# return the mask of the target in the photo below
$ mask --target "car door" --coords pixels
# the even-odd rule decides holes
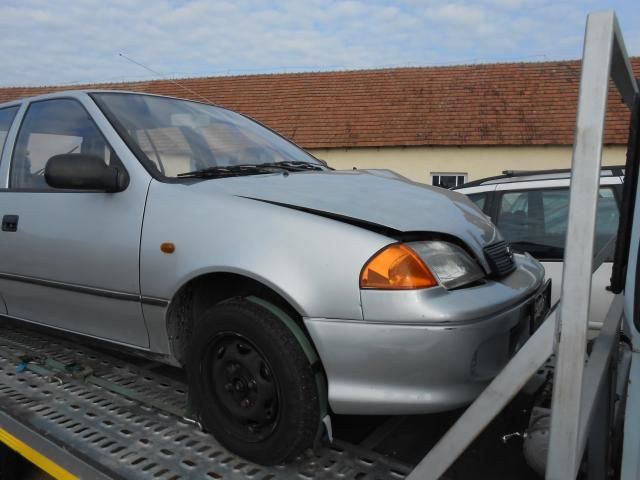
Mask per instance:
[[[47,160],[56,154],[79,153],[97,155],[108,164],[122,164],[83,104],[81,98],[54,98],[29,103],[13,145],[9,174],[4,168],[6,187],[0,191],[0,213],[4,220],[0,238],[0,291],[5,300],[9,316],[58,328],[141,347],[148,347],[148,336],[141,310],[139,280],[139,246],[148,181],[132,175],[127,189],[118,193],[87,191],[56,190],[47,185],[43,173]]]
[[[2,165],[2,160],[4,152],[4,148],[8,135],[10,129],[13,123],[15,117],[21,105],[15,105],[0,109],[0,168]],[[7,310],[6,303],[0,289],[0,314],[7,314]],[[2,254],[0,249],[0,255]]]
[[[554,180],[543,182],[524,182],[520,185],[514,184],[499,186],[496,192],[498,207],[495,222],[503,236],[510,242],[514,249],[528,252],[539,260],[544,265],[547,277],[552,279],[552,303],[560,299],[565,241],[567,231],[569,198],[569,189],[568,180]],[[612,179],[604,179],[600,189],[597,214],[594,251],[599,252],[616,233],[619,220],[619,209]],[[594,272],[592,283],[592,299],[590,314],[592,328],[599,328],[614,296],[605,288],[610,284],[612,261],[611,257]]]

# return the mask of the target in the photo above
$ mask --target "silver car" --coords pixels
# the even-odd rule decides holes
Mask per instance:
[[[462,194],[417,184],[386,170],[336,171],[263,126],[239,114],[215,106],[160,96],[108,91],[79,91],[56,93],[0,105],[0,216],[0,315],[106,341],[186,368],[194,410],[208,430],[232,451],[263,464],[289,461],[320,438],[327,414],[407,414],[437,412],[462,406],[473,400],[527,338],[539,318],[545,270],[529,255],[514,255],[491,222]]]

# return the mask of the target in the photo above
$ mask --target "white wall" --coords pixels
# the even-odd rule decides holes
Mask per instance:
[[[415,181],[431,184],[431,173],[467,173],[467,181],[499,174],[504,170],[534,170],[570,167],[572,150],[571,146],[522,146],[512,147],[490,146],[488,147],[395,147],[339,149],[311,149],[310,152],[319,158],[326,160],[330,166],[338,169],[367,168],[381,168],[393,170]],[[626,148],[621,146],[605,147],[603,155],[603,165],[624,165]]]

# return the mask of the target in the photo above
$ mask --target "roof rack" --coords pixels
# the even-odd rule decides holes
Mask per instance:
[[[452,190],[495,183],[499,183],[503,180],[514,179],[519,179],[524,182],[524,177],[531,177],[543,175],[562,175],[562,178],[570,178],[571,172],[571,168],[564,168],[562,169],[525,170],[504,170],[501,175],[492,176],[474,180],[452,188]],[[601,176],[624,176],[625,172],[625,165],[616,165],[614,166],[601,166]]]

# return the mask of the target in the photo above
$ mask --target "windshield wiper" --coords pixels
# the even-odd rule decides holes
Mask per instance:
[[[259,165],[266,166],[284,168],[290,171],[296,171],[313,170],[315,171],[324,170],[323,166],[319,164],[303,161],[278,161],[280,162],[265,163]]]
[[[275,165],[265,164],[244,164],[240,165],[214,166],[187,172],[177,174],[177,177],[183,178],[187,177],[204,178],[216,178],[232,176],[252,175],[264,173],[272,173],[275,171],[288,171],[288,169]]]
[[[282,161],[278,162],[251,164],[245,164],[221,166],[214,166],[183,173],[179,173],[176,177],[217,178],[231,176],[252,175],[264,173],[272,173],[276,171],[294,172],[298,171],[315,170],[323,170],[322,166],[308,162],[300,161]]]

